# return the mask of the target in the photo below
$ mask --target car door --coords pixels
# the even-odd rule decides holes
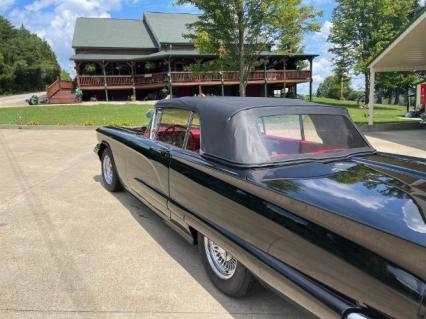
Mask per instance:
[[[127,161],[127,175],[131,190],[141,197],[152,206],[158,210],[168,218],[170,217],[167,204],[169,196],[169,178],[170,148],[177,147],[183,145],[188,119],[190,112],[184,110],[168,109],[157,109],[148,132],[143,136],[139,136],[135,146],[129,155]]]

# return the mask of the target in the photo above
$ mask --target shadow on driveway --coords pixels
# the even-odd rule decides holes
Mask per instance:
[[[191,245],[184,239],[167,225],[163,221],[158,215],[128,192],[124,192],[112,193],[130,213],[133,217],[148,234],[182,267],[212,296],[224,307],[231,316],[239,318],[249,316],[252,318],[273,317],[292,319],[310,319],[314,317],[299,306],[288,300],[281,298],[270,290],[265,288],[261,284],[256,283],[251,292],[243,298],[239,299],[233,299],[223,294],[215,288],[209,280],[203,268],[197,247]],[[102,185],[101,176],[97,175],[93,179]]]

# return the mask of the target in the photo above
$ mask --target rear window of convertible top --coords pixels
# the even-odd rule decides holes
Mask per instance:
[[[290,156],[302,154],[317,154],[334,153],[352,149],[366,147],[368,146],[362,137],[349,120],[344,116],[338,115],[287,114],[283,115],[262,116],[257,118],[257,129],[260,136],[259,140],[269,157],[269,161],[276,161]]]

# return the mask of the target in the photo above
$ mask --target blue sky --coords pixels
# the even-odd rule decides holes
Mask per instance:
[[[175,6],[173,0],[0,0],[0,15],[6,16],[14,24],[18,26],[22,24],[29,30],[47,40],[55,52],[62,67],[73,74],[73,63],[69,59],[73,53],[71,46],[72,37],[76,18],[81,16],[92,17],[108,17],[117,18],[140,19],[143,11],[184,12],[197,12],[196,8],[189,6]],[[314,87],[316,88],[321,81],[332,72],[332,57],[328,52],[328,44],[326,40],[331,26],[330,20],[332,11],[335,5],[334,0],[304,0],[305,4],[312,5],[325,13],[320,20],[321,26],[321,32],[305,35],[305,53],[315,53],[321,55],[314,61]],[[299,91],[307,94],[307,85],[301,85]],[[356,88],[363,84],[355,82]]]

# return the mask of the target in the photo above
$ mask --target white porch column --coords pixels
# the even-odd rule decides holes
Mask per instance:
[[[375,87],[375,71],[373,67],[371,67],[370,70],[370,75],[369,90],[369,94],[368,113],[368,125],[373,125],[374,107]]]

